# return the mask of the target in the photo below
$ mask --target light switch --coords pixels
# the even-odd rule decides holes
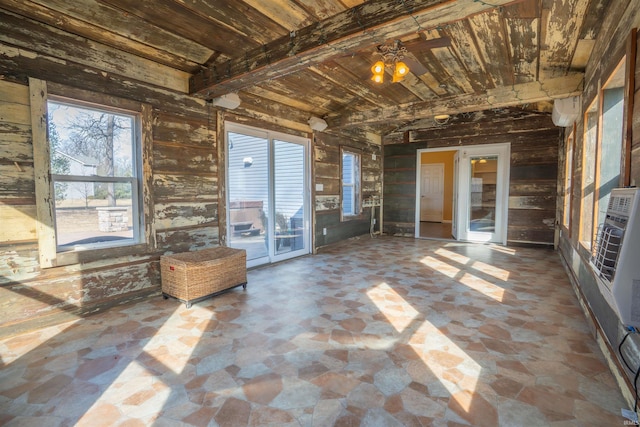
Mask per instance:
[[[377,157],[375,153],[373,153],[372,156],[372,160],[374,160],[375,161]]]
[[[316,183],[316,186],[315,187],[317,192],[319,192],[323,191],[323,184],[321,183]]]

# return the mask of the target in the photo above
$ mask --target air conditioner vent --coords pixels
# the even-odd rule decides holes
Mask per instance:
[[[607,301],[618,315],[623,324],[629,326],[640,327],[640,262],[638,258],[640,251],[640,190],[635,188],[612,189],[604,222],[599,228],[593,250],[590,263],[597,275],[597,280],[600,290]]]
[[[608,208],[608,212],[624,214],[625,216],[629,216],[631,205],[634,197],[625,196],[627,197],[621,196],[613,196],[613,194],[610,198]]]

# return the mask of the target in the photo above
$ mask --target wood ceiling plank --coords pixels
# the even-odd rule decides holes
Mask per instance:
[[[507,18],[505,20],[507,32],[510,41],[509,46],[511,50],[511,55],[514,67],[514,79],[516,84],[529,82],[537,80],[538,74],[539,41],[538,36],[539,19],[529,19]]]
[[[371,107],[378,105],[393,105],[393,102],[376,91],[372,90],[371,85],[351,73],[336,62],[331,61],[310,67],[309,70],[318,74],[345,90],[365,99],[370,103]]]
[[[441,86],[438,80],[429,72],[420,75],[420,79],[437,95],[441,96],[445,96],[447,94],[447,90]]]
[[[284,37],[232,59],[224,68],[224,72],[215,66],[193,76],[191,80],[191,93],[201,97],[210,98],[237,90],[268,79],[291,73],[336,56],[337,52],[358,51],[367,46],[375,45],[390,39],[400,37],[414,31],[438,26],[511,3],[514,0],[492,0],[491,4],[472,0],[445,1],[441,0],[407,0],[400,2],[393,0],[381,0],[374,2],[367,2],[297,31],[295,37]]]
[[[603,25],[603,17],[612,0],[592,0],[589,4],[580,32],[579,38],[571,60],[570,70],[584,70],[596,43],[596,37],[599,33]]]
[[[286,0],[241,0],[245,3],[258,11],[283,27],[291,31],[297,30],[312,24],[315,18],[297,4],[292,1]]]
[[[283,77],[280,81],[292,94],[296,95],[299,99],[308,101],[310,105],[316,105],[334,111],[340,109],[346,105],[354,109],[359,104],[367,104],[365,109],[371,108],[371,103],[365,99],[360,98],[351,92],[345,91],[339,86],[337,86],[331,81],[307,69],[295,74]]]
[[[469,79],[467,70],[462,65],[454,50],[450,47],[432,48],[431,51],[433,55],[440,65],[446,71],[449,76],[449,82],[453,82],[457,87],[461,89],[462,93],[474,93],[475,91]],[[438,29],[424,32],[427,40],[438,39],[443,38]]]
[[[468,20],[461,20],[448,25],[444,31],[451,40],[451,47],[467,71],[469,80],[475,92],[480,91],[495,87],[495,84],[487,72],[485,63],[476,43],[476,40]]]
[[[203,17],[216,22],[217,25],[222,25],[254,39],[257,43],[264,44],[272,40],[290,33],[288,29],[280,25],[255,9],[239,1],[217,0],[173,0]]]
[[[396,121],[407,121],[432,116],[436,114],[454,114],[527,104],[578,95],[582,93],[584,74],[580,73],[574,73],[566,76],[550,79],[543,82],[534,82],[493,88],[482,94],[469,94],[429,101],[406,104],[372,110],[365,112],[357,112],[339,117],[331,117],[327,119],[330,128],[337,128],[375,124]]]
[[[342,2],[344,4],[346,8],[351,8],[359,5],[363,3],[364,3],[365,0],[341,0],[341,4]]]
[[[551,9],[543,10],[542,27],[546,29],[544,33],[544,38],[540,40],[540,65],[539,78],[544,79],[564,75],[568,71],[572,56],[579,37],[579,33],[589,0],[567,0],[553,2]]]
[[[206,47],[230,56],[233,56],[259,45],[259,44],[249,37],[225,26],[216,25],[216,23],[194,13],[171,0],[142,1],[138,0],[99,0],[116,8],[128,14],[136,16],[166,30],[177,34],[186,39],[194,41]]]
[[[31,49],[34,45],[38,47],[39,53],[64,60],[72,61],[90,67],[96,67],[106,73],[112,73],[183,93],[188,89],[188,74],[154,62],[63,31],[39,22],[0,9],[0,41],[22,48]]]
[[[541,13],[541,6],[542,0],[526,0],[513,4],[502,7],[503,17],[505,18],[509,18],[532,19],[539,18]]]
[[[32,1],[20,0],[3,0],[3,4],[21,15],[87,38],[160,63],[183,71],[192,72],[199,69],[199,65],[195,60],[205,59],[211,55],[213,51],[184,39],[179,40],[186,45],[184,49],[171,49],[171,44],[178,45],[178,38],[171,34],[172,41],[168,44],[164,43],[161,47],[158,41],[162,41],[164,37],[157,37],[155,46],[149,44],[136,38],[135,30],[124,36],[99,26],[101,23],[91,22],[92,16],[84,16],[75,13],[76,4],[71,5],[67,2],[61,1],[47,1],[48,6],[57,7],[50,9]],[[61,9],[57,8],[60,4],[71,7]],[[145,34],[146,39],[150,34]],[[196,49],[191,49],[190,44]],[[80,8],[85,12],[85,8]]]
[[[500,13],[496,11],[475,15],[468,20],[475,35],[477,45],[478,45],[482,54],[486,69],[496,86],[510,85],[514,83],[511,60],[508,45],[508,38],[504,31],[503,22]]]
[[[436,95],[421,79],[410,72],[405,77],[402,82],[399,83],[416,96],[419,100],[424,101],[436,98]]]
[[[317,116],[321,117],[330,112],[328,109],[315,105],[310,105],[306,102],[301,100],[294,95],[288,94],[283,94],[279,91],[273,90],[273,85],[266,86],[265,84],[260,86],[253,86],[239,94],[242,100],[243,93],[248,93],[257,97],[271,100],[303,111],[312,112]]]
[[[88,31],[87,26],[96,25],[95,31],[103,30],[117,34],[123,38],[132,40],[186,59],[197,63],[201,63],[212,54],[212,50],[195,42],[186,39],[133,16],[125,14],[121,11],[95,0],[78,0],[71,2],[64,0],[32,0],[31,3],[36,3],[42,6],[30,13],[35,13],[43,7],[59,12],[72,18],[86,22],[89,25],[83,25],[83,31]],[[55,26],[64,23],[63,29],[72,24],[59,15],[53,13],[52,18],[59,20]],[[13,4],[25,2],[9,0],[5,4],[24,10],[26,3],[21,6]]]
[[[579,40],[573,55],[570,70],[583,70],[585,69],[594,47],[597,40],[591,39],[586,39],[584,40]]]
[[[338,0],[295,0],[297,4],[304,8],[306,10],[317,20],[325,19],[343,11],[347,8]]]

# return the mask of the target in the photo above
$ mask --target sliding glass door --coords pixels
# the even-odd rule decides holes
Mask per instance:
[[[248,267],[281,260],[310,253],[309,233],[310,229],[308,174],[309,143],[308,139],[266,131],[250,127],[227,123],[226,128],[227,162],[227,225],[229,246],[246,250]]]

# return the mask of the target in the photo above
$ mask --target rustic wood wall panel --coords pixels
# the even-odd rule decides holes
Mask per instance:
[[[362,166],[362,178],[361,187],[363,200],[375,197],[379,198],[381,194],[381,145],[372,142],[364,132],[334,132],[329,131],[314,134],[314,167],[315,173],[314,189],[318,183],[323,185],[323,191],[315,191],[314,205],[315,209],[315,247],[317,248],[349,238],[368,233],[370,224],[371,207],[365,207],[361,218],[347,221],[341,221],[341,181],[340,177],[341,159],[340,150],[341,146],[352,148],[361,151]],[[323,235],[323,228],[327,228],[327,234]]]
[[[595,334],[601,341],[600,348],[610,348],[607,357],[611,361],[609,365],[616,376],[621,389],[625,391],[629,401],[633,403],[633,375],[624,369],[619,354],[615,350],[627,331],[600,292],[596,276],[589,263],[590,251],[579,240],[579,228],[582,218],[590,215],[591,206],[587,206],[581,211],[580,203],[583,197],[582,173],[595,165],[595,159],[583,159],[585,141],[584,132],[585,126],[583,117],[579,117],[576,123],[574,154],[572,228],[570,236],[565,232],[560,234],[559,244],[560,252],[575,282],[576,292],[585,310],[585,314],[596,328]],[[606,81],[620,61],[626,50],[626,44],[632,28],[640,26],[640,12],[635,1],[621,0],[611,2],[606,14],[601,19],[602,30],[598,36],[586,69],[582,111],[586,110],[598,93],[600,83]],[[636,82],[633,91],[635,95],[633,110],[631,168],[632,185],[640,184],[640,93],[637,82],[640,75],[640,63],[637,61],[635,69]],[[640,341],[637,336],[631,335],[623,350],[627,361],[632,367],[640,362],[639,355]],[[557,220],[560,224],[563,219],[559,211]]]
[[[131,85],[117,79],[104,80],[87,67],[77,69],[80,88],[51,84],[56,94],[85,99],[92,94],[98,102],[114,101],[113,94],[128,93],[131,101],[151,100],[153,123],[149,131],[153,141],[145,159],[145,174],[149,175],[150,197],[146,199],[155,231],[153,240],[149,235],[149,244],[109,251],[110,256],[99,255],[99,261],[93,261],[79,253],[72,265],[43,269],[39,266],[35,227],[36,221],[34,187],[33,149],[32,145],[27,76],[34,74],[46,81],[49,76],[60,83],[55,68],[47,71],[45,64],[55,64],[54,59],[33,60],[40,55],[34,54],[19,71],[14,69],[7,82],[0,80],[0,132],[9,136],[0,143],[0,214],[5,225],[11,225],[0,233],[0,297],[3,301],[3,318],[0,323],[4,334],[11,334],[43,325],[69,319],[116,304],[159,292],[158,258],[161,253],[194,250],[219,245],[217,220],[218,200],[217,156],[215,138],[215,123],[208,120],[212,110],[204,103],[179,94],[145,85]],[[11,66],[5,57],[0,59],[0,68]],[[120,105],[128,109],[130,102],[122,98]],[[110,94],[102,94],[87,89],[98,88]]]
[[[384,194],[384,231],[389,234],[403,236],[415,236],[415,205],[417,149],[511,142],[509,198],[508,242],[553,244],[556,203],[556,179],[558,163],[559,130],[552,123],[548,114],[527,112],[517,109],[505,109],[501,111],[472,114],[458,120],[454,124],[430,129],[409,131],[409,143],[385,145],[384,174],[385,183]]]

